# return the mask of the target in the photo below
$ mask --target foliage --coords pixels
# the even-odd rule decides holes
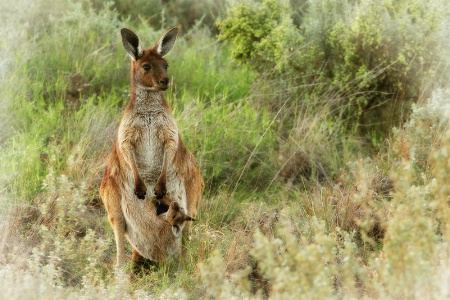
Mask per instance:
[[[84,103],[93,109],[104,108],[114,113],[115,105],[123,100],[118,92],[123,88],[117,79],[127,74],[126,67],[118,63],[120,55],[110,55],[117,47],[112,44],[111,37],[116,35],[118,26],[117,15],[107,6],[99,15],[89,9],[85,12],[80,4],[67,2],[66,12],[56,19],[49,14],[47,23],[29,29],[21,49],[11,49],[9,53],[17,59],[15,67],[8,78],[2,83],[5,87],[3,95],[4,103],[8,103],[12,126],[9,129],[18,133],[3,145],[4,155],[1,167],[4,173],[17,177],[6,186],[14,192],[19,193],[19,197],[31,197],[39,192],[41,183],[46,173],[46,167],[53,147],[68,150],[68,145],[78,142],[78,132],[69,126],[80,117],[72,113]],[[57,155],[59,167],[63,168],[69,151],[60,151]],[[88,101],[88,95],[102,94],[102,89],[107,89],[110,97],[102,97],[103,102],[94,96]],[[11,160],[6,157],[19,154],[24,159],[18,160]],[[95,145],[95,151],[101,150],[103,146]],[[40,11],[31,10],[31,15]],[[103,38],[96,38],[99,34]],[[97,111],[101,114],[105,111]]]
[[[393,131],[395,137],[393,151],[398,158],[410,160],[418,175],[429,171],[432,167],[432,157],[430,157],[430,151],[431,147],[436,147],[441,143],[440,139],[445,132],[448,126],[448,103],[449,93],[442,90],[436,90],[429,101],[424,105],[413,105],[410,121],[404,125],[402,129],[395,128]]]
[[[265,0],[261,3],[255,2],[238,2],[237,5],[230,7],[227,18],[218,22],[218,26],[220,30],[219,38],[232,41],[233,46],[232,55],[238,62],[250,64],[254,68],[260,72],[275,67],[280,69],[284,69],[289,61],[290,46],[302,44],[302,41],[294,29],[288,13],[289,7],[286,1]]]
[[[128,18],[135,23],[142,21],[150,25],[155,28],[164,28],[171,24],[176,24],[185,32],[199,24],[204,24],[215,32],[214,23],[216,18],[224,9],[226,0],[206,0],[201,2],[193,0],[156,0],[152,1],[142,0],[114,0],[110,2],[117,11],[122,19]],[[104,1],[96,0],[92,0],[88,1],[84,0],[87,6],[91,6],[98,10],[102,9],[104,5]]]
[[[310,1],[298,27],[291,21],[295,8],[285,1],[262,0],[264,1],[239,1],[228,9],[227,17],[218,22],[221,40],[231,41],[233,48],[233,56],[238,62],[250,65],[261,74],[273,77],[284,76],[285,80],[290,80],[299,90],[294,97],[299,102],[307,101],[311,94],[328,95],[333,93],[338,100],[336,104],[336,115],[344,117],[350,127],[361,125],[363,135],[367,133],[367,127],[386,131],[399,120],[394,117],[406,112],[410,104],[429,94],[432,89],[449,81],[442,72],[447,71],[448,59],[447,52],[442,50],[448,47],[448,41],[444,38],[448,17],[448,5],[440,1],[332,1],[326,0]],[[308,88],[313,83],[314,88]]]
[[[404,129],[398,129],[397,134],[407,135],[412,144],[422,144],[428,147],[422,151],[432,153],[428,158],[433,170],[424,170],[426,174],[416,172],[414,165],[417,161],[409,157],[394,157],[400,160],[399,165],[391,167],[390,174],[394,181],[393,190],[389,190],[382,202],[374,183],[373,167],[381,167],[380,162],[370,161],[359,163],[353,173],[341,178],[340,186],[336,186],[337,193],[332,193],[321,187],[321,198],[309,200],[318,202],[309,208],[303,203],[291,202],[280,210],[265,208],[259,211],[250,205],[242,215],[245,230],[240,232],[223,252],[214,251],[207,262],[200,265],[200,276],[208,299],[251,298],[321,298],[334,299],[367,297],[380,299],[393,298],[419,299],[424,297],[447,298],[450,292],[446,286],[449,276],[445,269],[449,265],[448,238],[448,220],[450,213],[448,202],[448,148],[449,128],[446,114],[435,109],[438,102],[440,108],[448,106],[450,96],[440,90],[422,107],[416,107]],[[364,218],[369,208],[374,213],[368,220],[380,217],[384,219],[381,224],[385,235],[379,251],[369,250],[362,246],[357,234],[365,232],[365,241],[370,240]],[[414,126],[419,129],[432,128],[435,139],[432,144],[426,142],[426,137],[409,130]],[[345,223],[338,219],[332,224],[334,218],[342,217],[339,210],[353,214]],[[370,205],[370,198],[383,206],[383,210],[375,211]],[[239,263],[237,268],[230,268],[231,259]],[[391,150],[395,152],[399,145],[395,144]],[[320,213],[328,205],[328,213]],[[352,228],[342,229],[354,222]],[[346,187],[352,190],[346,196]],[[422,181],[417,181],[417,176],[422,176]]]

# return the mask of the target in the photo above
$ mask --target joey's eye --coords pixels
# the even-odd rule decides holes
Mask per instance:
[[[147,64],[145,64],[144,66],[143,64],[143,68],[145,71],[149,71],[151,69],[151,65]]]
[[[166,66],[165,64],[165,68],[168,69],[169,65],[167,64]]]

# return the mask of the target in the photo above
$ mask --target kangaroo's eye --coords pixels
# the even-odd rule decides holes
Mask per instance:
[[[143,64],[143,68],[145,71],[149,71],[151,69],[151,65],[147,64],[145,64],[144,66]]]
[[[165,68],[168,69],[169,65],[167,64],[166,66],[165,64]]]

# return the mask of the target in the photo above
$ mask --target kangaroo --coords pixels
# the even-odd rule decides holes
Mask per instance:
[[[179,205],[179,214],[185,214],[195,218],[204,188],[204,183],[194,158],[184,145],[170,107],[164,96],[164,91],[168,88],[169,80],[167,73],[168,63],[163,57],[169,53],[175,43],[178,32],[178,28],[172,28],[162,35],[152,48],[144,50],[138,36],[131,30],[124,28],[121,31],[123,45],[131,58],[131,94],[119,126],[114,145],[106,166],[100,188],[100,194],[108,215],[108,219],[114,231],[117,255],[117,265],[121,266],[126,262],[125,247],[125,238],[130,242],[133,252],[132,259],[136,262],[144,258],[158,262],[181,251],[181,234],[184,228],[188,231],[191,224],[186,218],[179,222],[169,223],[162,213],[169,209],[172,201],[176,201],[176,205],[172,204],[172,212]],[[161,204],[164,199],[170,199],[169,203]]]

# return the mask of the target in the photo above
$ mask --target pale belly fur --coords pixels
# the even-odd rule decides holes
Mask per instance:
[[[146,258],[156,261],[160,261],[179,252],[181,245],[181,237],[176,238],[172,233],[170,224],[165,221],[163,216],[157,216],[156,211],[154,191],[154,187],[160,175],[162,166],[162,147],[155,143],[144,147],[149,150],[146,154],[138,153],[141,159],[137,161],[138,172],[146,183],[147,191],[146,198],[143,200],[137,198],[134,194],[134,180],[130,171],[127,186],[123,192],[121,205],[127,225],[126,234],[127,239],[140,254]],[[173,165],[167,169],[167,195],[171,200],[176,201],[187,211],[187,204],[186,193],[182,179],[177,176],[177,171]]]

